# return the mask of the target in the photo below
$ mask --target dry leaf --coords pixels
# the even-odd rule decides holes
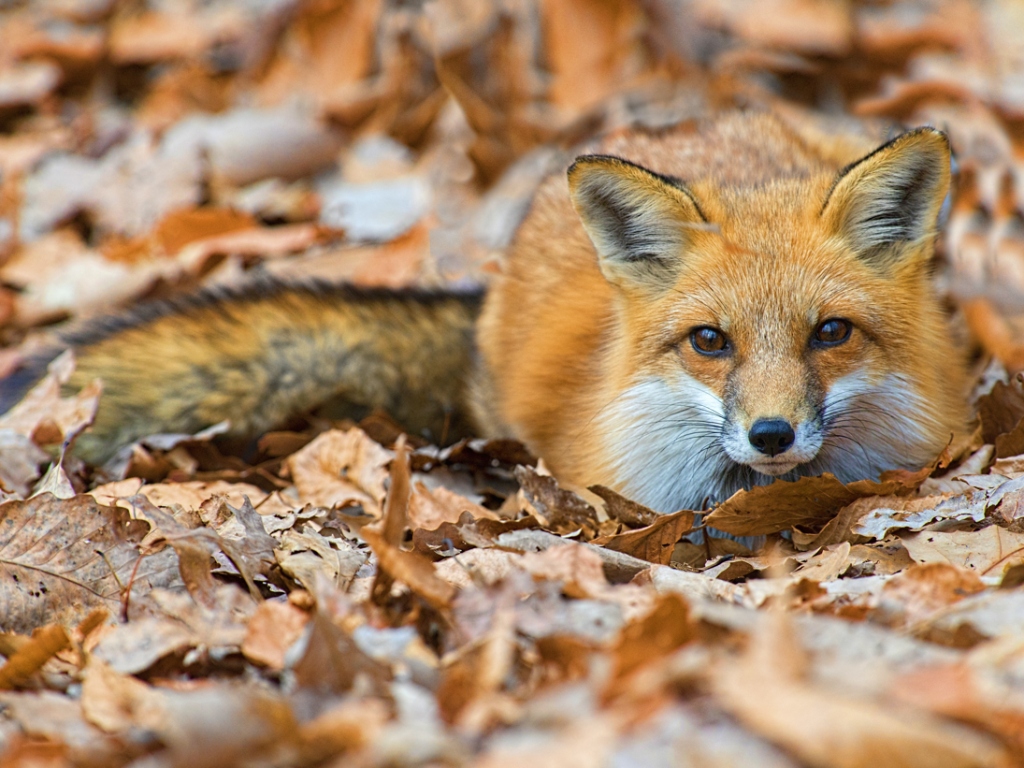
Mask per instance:
[[[658,516],[657,520],[646,527],[610,536],[605,536],[594,540],[594,544],[625,553],[653,563],[668,565],[671,560],[676,543],[687,533],[692,530],[695,517],[693,512],[684,510],[673,514]]]
[[[5,535],[0,538],[0,577],[8,586],[0,592],[0,609],[6,630],[27,632],[48,622],[76,623],[97,607],[105,607],[112,613],[119,613],[124,590],[133,574],[133,594],[140,594],[154,587],[177,583],[177,564],[172,556],[150,555],[135,567],[140,556],[137,543],[145,533],[145,523],[130,521],[125,513],[114,508],[100,506],[89,496],[78,496],[64,501],[47,494],[25,501],[9,501],[0,505],[0,522],[4,522]]]
[[[382,513],[381,507],[385,495],[384,480],[387,476],[386,466],[393,456],[358,429],[354,428],[344,432],[333,430],[322,434],[300,451],[289,458],[287,464],[302,501],[329,508],[360,505],[370,514],[379,517]]]
[[[864,480],[844,485],[828,472],[819,477],[805,477],[793,482],[776,481],[770,485],[756,487],[748,491],[740,491],[714,509],[704,522],[709,526],[736,536],[752,536],[769,534],[796,527],[812,527],[824,525],[841,509],[859,498],[870,496],[909,495],[938,467],[948,463],[948,457],[945,453],[931,465],[917,472],[895,470],[883,473],[878,482]]]
[[[246,637],[242,644],[242,652],[250,660],[276,670],[284,669],[286,652],[301,636],[310,618],[309,613],[298,608],[287,602],[268,602],[259,605],[255,614],[247,625]]]
[[[999,576],[1010,567],[1024,562],[1024,534],[1014,533],[993,524],[979,531],[956,531],[950,532],[926,531],[901,537],[901,541],[916,563],[946,563],[974,571],[982,576]]]
[[[435,530],[443,523],[460,523],[463,513],[469,513],[474,520],[496,520],[497,516],[492,512],[445,488],[428,489],[422,482],[417,482],[409,503],[409,528]]]
[[[785,615],[769,615],[742,662],[720,666],[712,678],[720,704],[754,731],[798,756],[803,762],[824,768],[867,768],[881,764],[907,766],[997,766],[1007,758],[1000,745],[988,737],[920,711],[893,709],[882,703],[839,695],[803,679],[807,663]]]
[[[975,572],[946,563],[933,562],[923,565],[915,565],[896,575],[883,586],[882,595],[886,603],[882,609],[887,617],[891,617],[897,603],[904,623],[913,624],[924,620],[937,611],[984,590],[985,586]]]
[[[545,526],[561,534],[571,533],[582,528],[585,539],[592,539],[598,530],[598,519],[596,511],[588,503],[575,493],[561,488],[556,479],[548,475],[541,475],[528,466],[518,466],[515,470],[515,475],[531,508],[544,522]]]
[[[28,683],[32,676],[51,658],[71,643],[63,627],[56,625],[48,625],[33,631],[31,639],[21,645],[15,653],[9,656],[4,664],[0,668],[0,689],[11,689],[23,686]]]

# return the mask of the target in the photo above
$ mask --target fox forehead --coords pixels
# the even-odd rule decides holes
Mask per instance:
[[[632,307],[639,327],[660,329],[657,342],[669,345],[696,327],[708,325],[745,341],[769,342],[776,348],[789,336],[805,336],[818,322],[830,317],[841,317],[884,336],[887,323],[884,299],[879,297],[879,291],[892,290],[891,280],[872,272],[824,236],[778,236],[761,250],[734,245],[725,227],[720,238],[706,238],[707,245],[688,254],[688,263],[674,282],[673,287],[644,310]]]

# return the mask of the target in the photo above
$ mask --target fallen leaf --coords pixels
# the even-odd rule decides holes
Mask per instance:
[[[84,717],[92,724],[108,733],[123,733],[132,728],[158,728],[163,713],[157,692],[136,678],[116,671],[100,659],[92,657],[85,669],[82,683],[81,704]]]
[[[51,658],[70,644],[69,638],[63,627],[56,625],[48,625],[33,631],[31,639],[21,645],[15,653],[7,658],[6,662],[0,667],[0,689],[11,689],[21,687],[28,683],[33,675]]]
[[[409,504],[409,528],[434,530],[444,523],[459,523],[464,513],[469,513],[474,520],[498,519],[494,513],[445,488],[428,489],[423,483],[416,482]]]
[[[597,532],[598,519],[595,509],[578,495],[560,487],[556,479],[548,475],[541,475],[528,466],[518,466],[515,470],[515,475],[531,508],[544,523],[545,527],[561,534],[571,533],[579,529],[583,530],[586,539],[592,539]]]
[[[954,531],[950,532],[928,531],[902,536],[901,541],[916,563],[946,563],[974,571],[982,576],[998,576],[1010,567],[1024,562],[1024,534],[1011,532],[995,524],[978,531]]]
[[[102,390],[100,381],[90,383],[73,396],[65,398],[61,396],[61,387],[69,381],[75,367],[73,351],[69,350],[62,353],[47,365],[47,374],[12,408],[0,417],[0,430],[9,430],[28,437],[37,436],[43,423],[56,425],[57,430],[53,440],[47,442],[59,444],[71,440],[93,422]]]
[[[670,563],[676,543],[687,533],[692,530],[696,513],[684,510],[672,514],[659,516],[656,521],[646,527],[610,536],[599,537],[593,541],[594,544],[631,555],[650,562],[666,565]]]
[[[337,693],[348,692],[361,678],[364,685],[369,683],[379,695],[390,678],[390,671],[365,654],[345,631],[333,624],[328,617],[318,610],[312,617],[304,654],[295,664],[293,668],[297,684],[301,687]]]
[[[98,606],[118,614],[126,585],[131,581],[133,595],[140,595],[153,587],[180,583],[176,578],[177,564],[173,556],[151,555],[140,560],[138,542],[145,533],[145,523],[131,521],[123,511],[98,505],[90,496],[78,496],[64,501],[46,493],[26,501],[9,501],[0,505],[0,522],[4,523],[5,536],[0,537],[0,579],[8,585],[0,594],[0,613],[7,631],[26,632],[50,622],[76,623]]]
[[[302,501],[329,508],[361,505],[369,515],[380,517],[385,494],[384,481],[388,474],[385,467],[392,458],[392,454],[379,446],[356,427],[345,432],[334,430],[321,434],[311,443],[288,459],[287,464]]]
[[[922,565],[915,565],[896,575],[884,585],[882,592],[884,603],[880,610],[890,620],[898,606],[900,619],[907,624],[913,624],[924,620],[936,612],[984,590],[985,586],[975,572],[946,563],[934,562]]]
[[[991,766],[1004,764],[1005,750],[993,739],[921,711],[890,708],[885,703],[835,694],[804,679],[807,663],[785,616],[779,614],[761,621],[762,629],[740,663],[721,665],[712,677],[719,704],[754,731],[787,750],[809,765],[825,768],[865,768],[881,764],[907,766]],[[756,698],[749,693],[758,690]]]
[[[764,535],[798,527],[819,527],[825,525],[840,510],[859,498],[870,496],[908,495],[914,492],[935,469],[948,463],[948,457],[945,453],[932,464],[917,472],[894,470],[883,473],[878,482],[863,480],[844,485],[832,475],[827,473],[816,477],[805,477],[792,482],[778,480],[767,486],[759,486],[747,491],[740,491],[718,506],[707,516],[705,523],[709,526],[736,536],[751,536]]]
[[[643,666],[658,660],[696,637],[696,632],[690,618],[688,604],[677,594],[670,593],[661,597],[647,615],[625,627],[613,652],[616,663],[616,674],[620,677],[628,675]]]
[[[245,639],[242,644],[242,653],[250,660],[274,670],[284,669],[287,650],[302,636],[311,615],[287,602],[275,602],[267,601],[259,605],[254,615],[248,623]]]
[[[619,494],[611,489],[599,485],[589,486],[588,490],[601,498],[605,503],[605,511],[611,519],[617,520],[631,528],[643,528],[656,522],[662,515]]]

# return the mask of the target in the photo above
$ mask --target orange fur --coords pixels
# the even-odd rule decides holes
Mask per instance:
[[[908,134],[843,172],[841,166],[869,153],[870,145],[849,137],[821,149],[772,115],[734,115],[699,128],[683,127],[662,135],[622,134],[593,148],[606,157],[581,158],[566,177],[551,178],[540,191],[491,291],[477,330],[486,372],[479,422],[523,440],[563,478],[579,485],[606,483],[665,512],[784,475],[830,471],[847,480],[898,466],[918,467],[938,453],[964,421],[963,374],[928,277],[935,223],[949,184],[949,151],[942,133],[927,130]],[[797,426],[828,418],[830,392],[836,414],[843,394],[851,412],[806,444],[807,462],[739,465],[727,453],[729,439],[738,455],[750,449],[737,443],[756,419],[782,418]],[[724,331],[733,351],[722,358],[702,355],[689,343],[689,332],[704,325]],[[854,325],[849,341],[829,349],[808,345],[818,323],[840,317]],[[628,213],[618,227],[606,224],[617,206]],[[700,414],[720,406],[719,418]],[[900,218],[912,206],[914,218]]]

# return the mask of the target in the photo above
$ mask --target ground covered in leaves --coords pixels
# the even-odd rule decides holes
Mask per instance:
[[[262,276],[317,277],[381,286],[485,283],[544,173],[564,167],[575,142],[630,125],[663,126],[742,106],[942,126],[958,154],[956,190],[936,269],[957,332],[974,357],[978,427],[925,468],[843,486],[828,475],[741,493],[699,518],[690,510],[659,516],[605,488],[564,488],[518,443],[471,441],[443,449],[423,443],[379,412],[354,425],[310,416],[247,447],[223,443],[217,425],[201,435],[153,435],[101,467],[87,466],[66,449],[93,418],[102,383],[62,396],[74,359],[58,357],[45,380],[0,423],[0,764],[14,766],[749,766],[1024,766],[1024,380],[1018,318],[1024,304],[1024,11],[1017,2],[946,0],[894,3],[819,0],[439,0],[422,4],[384,0],[57,0],[0,5],[0,377],[73,323],[151,299]],[[725,538],[685,537],[693,532],[766,537],[757,553]]]

